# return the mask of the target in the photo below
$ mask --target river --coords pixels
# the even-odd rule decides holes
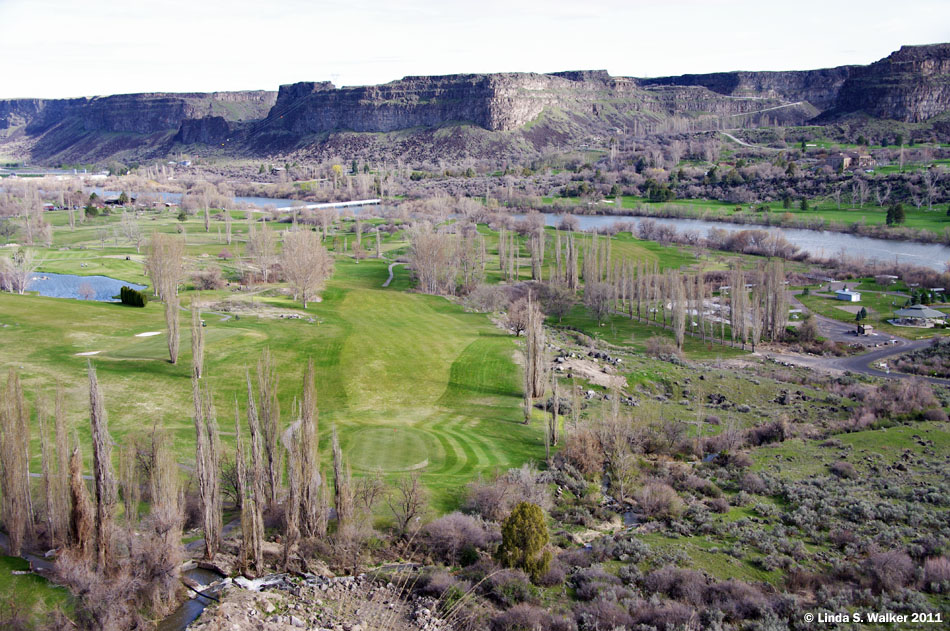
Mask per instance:
[[[610,226],[619,221],[638,224],[647,219],[662,225],[672,225],[680,232],[693,231],[705,237],[713,228],[733,232],[744,230],[760,230],[779,234],[802,251],[819,258],[833,257],[843,252],[846,256],[888,263],[898,262],[944,271],[950,259],[950,247],[938,244],[928,244],[906,241],[880,239],[836,232],[728,223],[692,219],[621,216],[599,216],[576,215],[582,230],[589,230]],[[554,213],[543,213],[547,225],[554,226],[560,223],[562,216]]]
[[[719,229],[733,232],[752,229],[781,234],[786,240],[813,257],[822,258],[832,257],[842,253],[849,257],[866,259],[875,262],[909,264],[944,271],[950,259],[950,248],[944,245],[880,239],[830,231],[739,224],[680,218],[651,218],[628,216],[576,215],[582,230],[596,229],[608,226],[620,221],[638,224],[647,218],[659,224],[672,225],[680,232],[693,231],[705,237],[711,229]],[[298,200],[254,197],[234,197],[235,205],[251,205],[267,208],[278,208],[304,203]],[[156,192],[147,194],[157,195],[166,201],[180,201],[181,193]],[[554,226],[561,222],[561,215],[554,213],[543,213],[547,225]],[[100,195],[117,196],[119,192],[94,189]],[[351,207],[353,213],[365,212],[365,207]],[[368,207],[375,212],[380,206]],[[524,217],[520,213],[514,217]]]

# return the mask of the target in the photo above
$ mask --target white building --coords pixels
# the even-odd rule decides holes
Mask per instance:
[[[846,289],[836,290],[836,299],[849,302],[859,302],[861,298],[861,293]]]

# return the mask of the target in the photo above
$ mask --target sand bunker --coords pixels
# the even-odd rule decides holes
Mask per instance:
[[[157,335],[159,335],[163,332],[159,331],[149,331],[151,332],[146,332],[140,333],[135,335],[135,337],[149,337]]]
[[[79,356],[91,356],[99,354],[101,351],[96,350],[98,351],[90,351],[77,353],[74,355]]]

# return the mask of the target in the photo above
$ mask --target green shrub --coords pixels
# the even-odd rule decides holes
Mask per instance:
[[[120,290],[120,297],[122,304],[137,307],[145,307],[148,302],[148,296],[143,292],[139,291],[127,286],[123,286]]]
[[[540,506],[527,502],[520,502],[502,525],[502,543],[498,552],[500,560],[507,566],[524,570],[535,582],[548,571],[551,560],[551,554],[545,547],[550,539],[543,511]]]

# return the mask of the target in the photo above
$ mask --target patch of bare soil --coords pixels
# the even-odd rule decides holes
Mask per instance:
[[[211,311],[242,316],[252,316],[275,319],[300,319],[309,320],[310,317],[295,311],[273,306],[269,304],[260,302],[253,302],[249,300],[230,299],[202,306],[202,308]]]
[[[620,375],[610,374],[602,367],[595,362],[591,360],[579,358],[567,358],[564,362],[559,365],[564,367],[565,372],[570,372],[577,376],[581,377],[593,384],[610,389],[614,388],[619,389],[624,389],[627,384],[625,378]]]
[[[234,584],[222,593],[220,603],[209,606],[189,628],[194,631],[225,631],[252,629],[263,631],[281,631],[295,629],[354,631],[448,631],[453,627],[436,615],[436,603],[433,599],[417,597],[393,584],[373,580],[368,576],[329,578],[312,577],[303,578],[286,575],[277,575],[265,578],[259,592],[255,581],[246,582],[249,590]]]

